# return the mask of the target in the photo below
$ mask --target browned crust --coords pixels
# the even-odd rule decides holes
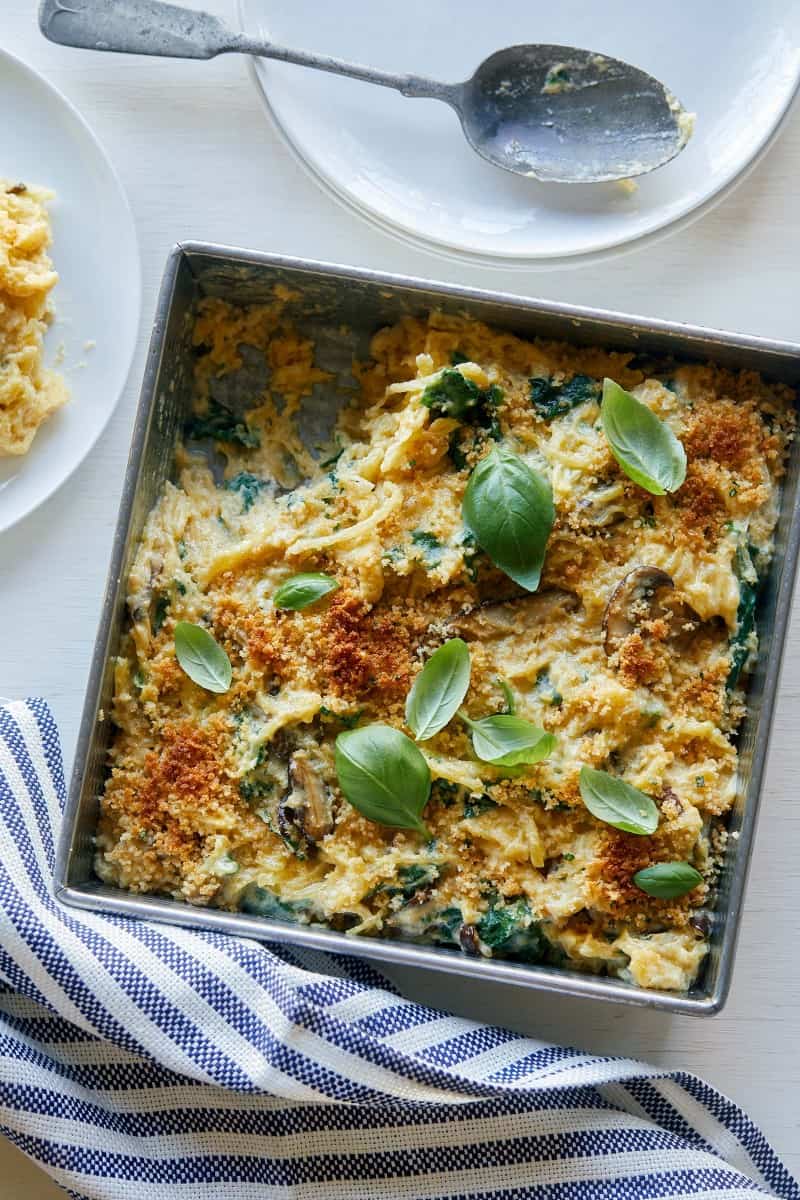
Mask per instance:
[[[343,697],[354,698],[364,697],[374,691],[391,697],[406,693],[411,683],[414,652],[425,631],[427,620],[414,607],[396,604],[386,609],[373,609],[353,593],[343,590],[334,596],[324,620],[319,645],[325,673],[331,691]]]
[[[703,883],[686,895],[677,899],[663,900],[649,896],[636,886],[633,879],[637,872],[660,861],[670,861],[672,857],[664,843],[664,836],[643,837],[608,828],[604,831],[600,855],[588,871],[596,907],[630,923],[636,928],[642,930],[653,924],[661,923],[678,928],[686,927],[692,910],[702,904],[707,888]]]

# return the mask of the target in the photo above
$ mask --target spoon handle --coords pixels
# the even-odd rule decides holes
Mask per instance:
[[[398,90],[405,96],[437,98],[452,103],[458,87],[413,75],[396,75],[328,56],[293,49],[233,32],[213,14],[180,7],[157,0],[58,0],[42,0],[39,10],[39,28],[49,40],[70,47],[114,52],[197,59],[209,59],[224,53],[241,53],[278,60],[346,76]]]

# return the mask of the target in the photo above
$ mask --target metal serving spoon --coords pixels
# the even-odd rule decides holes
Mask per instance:
[[[693,118],[661,83],[642,71],[619,60],[577,48],[554,45],[518,45],[493,53],[465,83],[448,84],[413,75],[395,75],[321,55],[295,50],[231,31],[213,15],[151,0],[42,0],[39,13],[40,30],[51,40],[70,47],[205,60],[230,51],[265,57],[339,74],[396,89],[406,97],[438,99],[450,105],[458,113],[465,136],[475,151],[495,166],[543,181],[592,183],[632,178],[662,166],[682,150],[692,133]]]

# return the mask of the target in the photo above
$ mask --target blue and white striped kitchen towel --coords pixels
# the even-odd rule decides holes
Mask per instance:
[[[440,1013],[403,999],[364,962],[267,946],[255,941],[64,909],[50,895],[54,837],[65,793],[57,729],[45,704],[32,701],[0,707],[0,1129],[75,1197],[97,1200],[464,1200],[646,1200],[657,1197],[739,1198],[763,1195],[800,1198],[800,1191],[762,1135],[738,1107],[692,1075],[660,1072],[629,1060],[591,1056]]]

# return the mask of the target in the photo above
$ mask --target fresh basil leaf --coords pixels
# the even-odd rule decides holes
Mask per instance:
[[[322,573],[301,573],[289,578],[275,592],[273,598],[274,607],[280,609],[302,610],[338,588],[339,584],[334,578]]]
[[[471,731],[474,752],[479,759],[496,766],[509,767],[534,764],[549,756],[556,744],[555,736],[535,726],[530,722],[513,714],[497,714],[473,721],[463,710],[458,714]]]
[[[555,518],[551,487],[546,479],[527,465],[520,457],[502,446],[496,446],[476,466],[470,476],[462,503],[462,514],[465,526],[496,566],[528,591],[535,591],[539,584],[546,546]]]
[[[584,766],[580,770],[579,787],[586,808],[598,819],[622,831],[639,835],[649,835],[655,832],[659,821],[659,811],[653,799],[648,795],[626,783],[621,779],[603,771]]]
[[[407,698],[405,711],[407,723],[418,741],[424,741],[440,731],[449,723],[463,701],[469,686],[471,668],[470,653],[466,644],[461,638],[453,638],[446,642],[433,653],[417,677]]]
[[[689,864],[684,862],[662,862],[641,870],[634,875],[633,881],[638,888],[650,896],[663,899],[672,899],[685,895],[703,882],[703,876]]]
[[[428,839],[429,833],[420,817],[430,795],[431,779],[428,764],[417,746],[401,730],[382,724],[373,724],[338,734],[335,745],[335,764],[339,785],[345,798],[364,816],[377,823],[394,828],[414,829]]]
[[[652,494],[659,495],[675,491],[683,484],[686,474],[686,456],[684,448],[667,424],[663,422],[645,405],[609,378],[604,379],[601,411],[603,428],[613,454],[623,471],[637,484]]]
[[[232,679],[232,668],[228,656],[214,638],[204,627],[181,620],[175,625],[174,640],[176,656],[181,668],[195,683],[209,691],[222,694],[229,689]]]

